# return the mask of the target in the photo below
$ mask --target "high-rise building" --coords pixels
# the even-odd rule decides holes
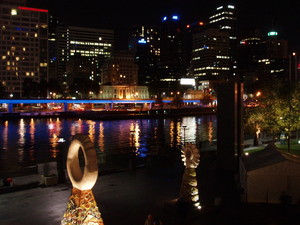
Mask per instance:
[[[229,42],[228,33],[221,31],[217,29],[210,28],[203,31],[199,33],[193,35],[193,41],[192,64],[193,76],[199,80],[212,80],[216,77],[228,77],[230,70],[230,46]]]
[[[288,64],[287,41],[278,38],[277,32],[273,31],[268,33],[268,35],[263,35],[258,31],[256,31],[248,34],[244,34],[239,43],[238,50],[238,72],[243,79],[245,86],[245,90],[250,93],[254,91],[254,89],[258,89],[267,84],[271,82],[275,79],[282,79],[280,80],[288,79],[288,75],[289,71]]]
[[[79,62],[81,56],[84,65],[87,58],[92,64],[96,65],[93,70],[89,70],[89,74],[86,74],[89,80],[93,81],[100,82],[100,78],[101,68],[106,59],[110,58],[112,54],[114,46],[114,34],[113,30],[104,29],[100,29],[80,27],[61,25],[57,27],[56,33],[57,51],[56,57],[57,63],[57,78],[65,87],[69,86],[72,79],[73,73],[67,73],[66,68],[67,63],[74,57],[76,57],[76,61]]]
[[[116,53],[115,53],[113,57],[106,61],[102,68],[102,72],[101,77],[102,77],[101,82],[102,85],[137,85],[138,83],[138,66],[134,59],[133,55],[125,51],[120,51]]]
[[[22,97],[24,93],[23,86],[25,78],[30,78],[31,81],[38,83],[43,80],[48,80],[48,11],[49,10],[25,7],[25,1],[17,0],[2,0],[0,3],[0,38],[1,36],[0,45],[0,58],[0,79],[6,95],[12,97]],[[43,95],[45,94],[40,94],[36,93],[36,95]]]
[[[224,31],[228,32],[231,36],[230,40],[235,40],[236,38],[237,19],[236,14],[236,10],[234,5],[222,5],[218,7],[217,8],[209,18],[209,27],[218,29]]]
[[[57,69],[57,50],[56,33],[56,29],[60,22],[58,18],[58,17],[51,15],[49,17],[49,39],[48,37],[49,43],[49,79],[56,79]]]
[[[137,25],[131,27],[129,37],[129,51],[134,54],[137,63],[139,68],[138,75],[139,85],[150,85],[153,81],[157,79],[158,64],[160,57],[160,31],[158,27],[152,26],[141,26]]]
[[[216,9],[209,18],[208,28],[213,28],[218,29],[218,30],[227,34],[229,40],[229,44],[230,68],[230,73],[228,73],[228,78],[236,76],[237,64],[237,55],[236,57],[237,50],[236,52],[238,42],[237,41],[237,17],[236,8],[234,5],[228,4],[224,4],[220,6],[216,8]]]
[[[179,15],[170,15],[162,18],[161,26],[161,30],[160,47],[161,51],[159,67],[159,80],[160,91],[168,92],[177,90],[178,88],[180,78],[187,76],[187,60],[184,59],[184,44],[185,30],[182,23]]]

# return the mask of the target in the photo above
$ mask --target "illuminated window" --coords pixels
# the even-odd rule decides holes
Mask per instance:
[[[17,10],[16,9],[12,9],[11,11],[11,15],[17,15]]]

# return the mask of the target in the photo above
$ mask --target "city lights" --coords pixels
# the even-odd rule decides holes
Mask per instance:
[[[277,36],[279,34],[275,31],[270,31],[269,33],[268,31],[268,36]]]

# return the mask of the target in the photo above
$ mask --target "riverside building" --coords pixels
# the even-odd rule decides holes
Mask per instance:
[[[23,83],[25,78],[29,78],[34,82],[38,83],[43,79],[48,80],[48,74],[48,9],[41,9],[25,7],[25,0],[2,0],[0,3],[0,47],[0,76],[1,84],[3,88],[5,97],[15,98],[19,97],[23,97]]]

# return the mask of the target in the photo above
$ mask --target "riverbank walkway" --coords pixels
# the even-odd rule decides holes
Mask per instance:
[[[222,203],[218,197],[218,190],[222,188],[218,182],[213,151],[206,151],[201,157],[201,162],[197,170],[198,189],[200,194],[201,210],[185,210],[176,204],[184,169],[176,152],[172,158],[150,159],[147,166],[131,170],[119,171],[105,174],[101,173],[93,190],[100,211],[106,225],[143,225],[149,213],[165,225],[300,225],[300,205],[290,205],[286,206],[267,204],[245,204],[240,202],[238,193],[229,193],[230,202]],[[47,187],[38,185],[28,188],[0,194],[0,225],[59,225],[65,211],[67,202],[71,192],[71,186],[70,181],[62,184]]]

